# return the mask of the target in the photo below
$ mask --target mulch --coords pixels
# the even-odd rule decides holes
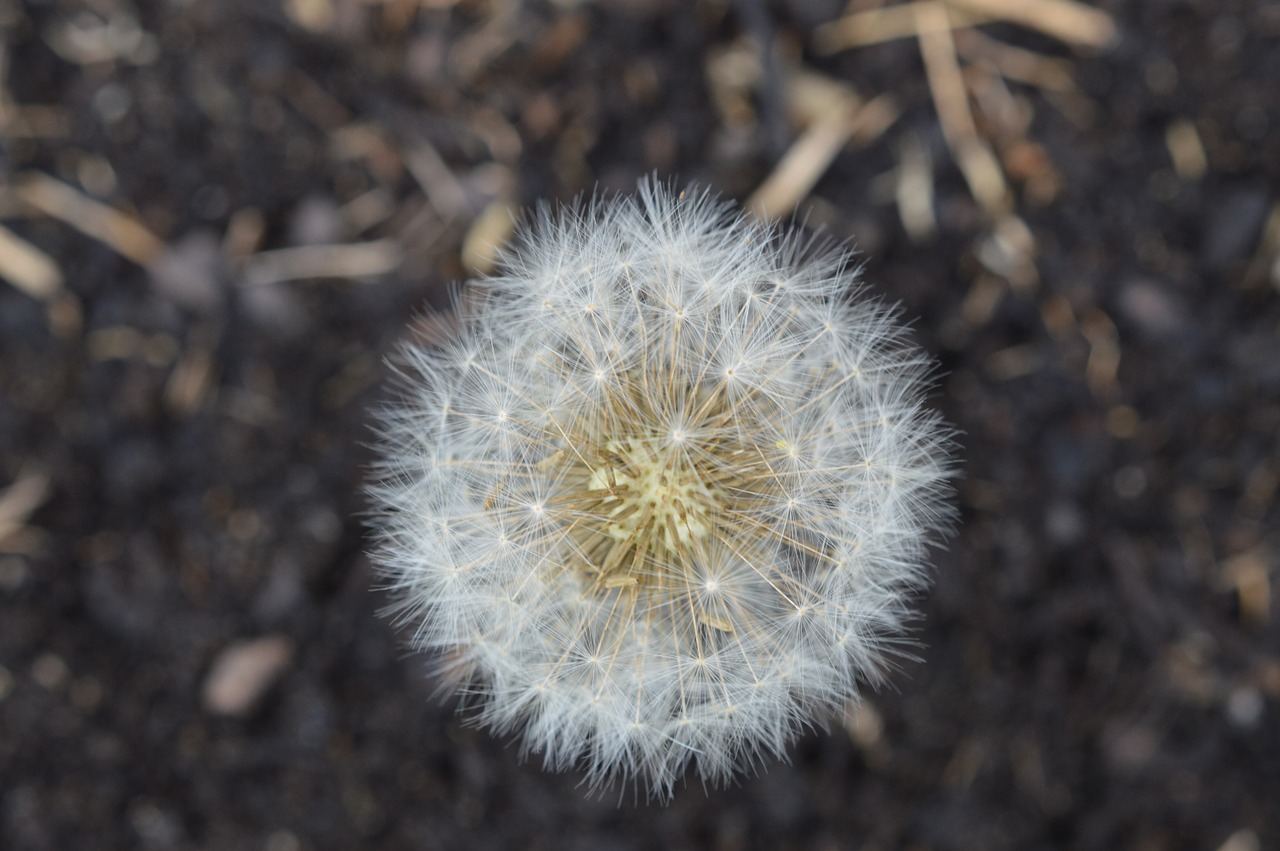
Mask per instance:
[[[1033,849],[1266,849],[1280,846],[1280,510],[1280,5],[1246,0],[976,2],[886,4],[873,0],[547,0],[2,0],[0,51],[0,846],[15,849],[694,848]],[[363,490],[377,410],[390,397],[385,360],[425,309],[448,306],[449,285],[488,269],[516,210],[597,190],[627,190],[648,173],[712,187],[760,214],[798,222],[859,246],[871,292],[903,305],[917,342],[942,362],[932,401],[960,431],[959,522],[935,558],[935,588],[921,599],[916,652],[879,692],[729,789],[685,788],[664,808],[617,789],[590,796],[574,774],[546,774],[512,744],[466,726],[392,623],[368,559]]]

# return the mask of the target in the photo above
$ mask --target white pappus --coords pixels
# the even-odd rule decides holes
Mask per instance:
[[[706,193],[678,193],[654,181],[642,181],[636,194],[538,214],[506,256],[503,273],[469,283],[433,345],[408,344],[403,353],[403,399],[383,413],[373,495],[379,538],[375,558],[417,647],[434,653],[467,693],[478,724],[515,734],[552,769],[582,768],[591,784],[626,778],[662,800],[690,767],[713,784],[784,750],[800,731],[857,698],[860,683],[878,681],[901,647],[913,596],[927,582],[923,564],[932,533],[948,524],[951,432],[923,403],[932,362],[908,342],[893,310],[863,295],[849,254],[752,221]]]

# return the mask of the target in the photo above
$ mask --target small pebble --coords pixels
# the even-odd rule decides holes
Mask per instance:
[[[1228,720],[1236,727],[1248,729],[1256,727],[1262,715],[1264,708],[1264,701],[1262,695],[1256,688],[1248,687],[1241,687],[1232,691],[1228,697],[1226,704],[1226,712]]]
[[[128,812],[129,822],[145,848],[172,848],[182,837],[181,825],[177,815],[149,800],[138,800],[131,805]]]
[[[1253,250],[1271,204],[1267,189],[1260,184],[1240,187],[1218,199],[1204,217],[1201,250],[1203,258],[1212,269],[1222,269],[1231,263],[1245,260]]]
[[[296,835],[286,830],[280,830],[269,835],[266,841],[266,851],[300,851],[302,844]]]
[[[52,653],[46,653],[37,658],[32,667],[32,676],[38,684],[50,691],[56,691],[63,687],[70,677],[70,671],[64,660]]]
[[[1159,741],[1154,731],[1147,727],[1137,725],[1123,728],[1118,727],[1109,731],[1104,737],[1103,745],[1106,758],[1112,767],[1122,772],[1128,773],[1140,771],[1147,767],[1159,748]]]
[[[1241,829],[1232,834],[1218,847],[1217,851],[1261,851],[1262,846],[1259,837],[1252,829]]]
[[[185,236],[166,248],[148,267],[151,283],[157,292],[179,306],[203,314],[209,314],[220,310],[224,302],[227,273],[218,236],[210,229],[199,229]]]
[[[1048,507],[1045,517],[1045,530],[1050,541],[1060,546],[1073,546],[1079,543],[1085,535],[1087,524],[1082,512],[1074,503],[1067,501],[1056,501]]]
[[[1117,494],[1126,499],[1136,499],[1145,492],[1147,485],[1147,479],[1144,471],[1139,467],[1132,465],[1126,465],[1118,470],[1113,476],[1113,484]]]
[[[1182,333],[1188,321],[1186,311],[1179,299],[1171,292],[1168,285],[1148,280],[1138,280],[1127,283],[1120,295],[1120,306],[1124,316],[1137,325],[1143,333],[1153,338],[1174,338]]]
[[[288,223],[288,243],[292,245],[324,245],[342,241],[344,237],[343,230],[343,221],[339,207],[333,199],[326,196],[311,195],[302,200],[293,210]]]

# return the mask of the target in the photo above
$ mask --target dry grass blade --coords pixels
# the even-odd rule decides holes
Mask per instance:
[[[922,0],[894,6],[863,11],[854,13],[816,28],[813,35],[813,46],[816,51],[823,54],[910,37],[917,36],[916,6],[934,5],[933,0]],[[957,28],[966,28],[992,20],[989,15],[954,10],[949,17],[950,26]]]
[[[946,0],[947,4],[955,9],[1006,21],[1036,30],[1071,45],[1099,49],[1112,45],[1119,35],[1112,17],[1100,10],[1071,0]]]
[[[878,136],[897,116],[897,107],[888,96],[881,96],[863,106],[851,97],[810,125],[785,154],[770,175],[752,195],[744,206],[754,215],[763,219],[776,219],[790,214],[807,195],[845,145],[856,138],[862,143],[869,141],[867,135]]]
[[[58,139],[67,137],[71,131],[71,122],[69,112],[60,106],[20,104],[7,103],[0,95],[0,133],[6,140],[23,139]]]
[[[987,212],[998,217],[1007,211],[1009,202],[1007,186],[994,153],[977,132],[968,103],[968,97],[954,45],[946,5],[931,2],[914,4],[920,46],[930,89],[945,137],[973,195]]]
[[[14,192],[21,201],[45,214],[64,222],[88,236],[105,244],[121,255],[142,266],[146,266],[160,254],[164,247],[163,242],[134,217],[92,199],[72,187],[41,172],[28,172],[20,176]]]
[[[17,236],[4,227],[0,225],[0,278],[7,280],[16,287],[35,299],[46,300],[56,295],[63,287],[63,276],[55,261],[40,249]]]
[[[1005,78],[1049,91],[1074,95],[1078,90],[1071,74],[1071,63],[1063,59],[1050,57],[1022,48],[1016,47],[986,36],[976,30],[956,34],[955,39],[959,54],[968,60],[988,66]]]
[[[471,209],[467,191],[434,147],[423,141],[419,141],[404,152],[404,161],[410,172],[425,194],[429,203],[445,219],[465,214]]]
[[[308,246],[263,251],[246,259],[242,280],[245,284],[258,285],[312,278],[363,278],[381,276],[395,270],[401,262],[402,253],[398,240],[386,239],[364,243]]]
[[[791,212],[810,190],[838,153],[851,138],[853,119],[859,106],[851,100],[808,127],[784,155],[770,175],[748,200],[746,206],[756,216],[767,219],[783,216]]]
[[[934,190],[931,164],[927,150],[916,135],[908,133],[900,149],[895,190],[895,199],[903,227],[914,242],[920,243],[928,241],[935,233],[936,223],[933,211],[934,201]]]

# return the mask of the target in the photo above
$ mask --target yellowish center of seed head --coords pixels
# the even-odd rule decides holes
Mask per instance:
[[[724,537],[725,509],[732,500],[724,489],[728,483],[715,452],[694,444],[682,433],[659,435],[644,430],[638,435],[620,437],[592,447],[589,438],[575,443],[575,452],[557,454],[567,466],[562,479],[569,487],[560,504],[568,511],[562,517],[576,542],[577,566],[595,589],[669,589],[686,587],[692,567],[699,559],[698,551]]]
[[[592,471],[590,487],[595,490],[608,490],[610,494],[601,501],[607,508],[610,522],[603,530],[610,538],[623,542],[641,534],[652,536],[670,552],[706,537],[711,531],[709,514],[714,508],[716,496],[699,471],[683,460],[678,453],[667,452],[648,443],[633,438],[608,444],[606,464]]]
[[[743,414],[721,390],[668,386],[668,398],[683,393],[687,402],[687,425],[665,426],[672,418],[656,408],[640,388],[662,386],[661,377],[638,374],[605,402],[609,415],[556,427],[556,450],[537,466],[556,482],[557,495],[551,499],[552,512],[571,544],[564,567],[579,573],[589,593],[624,591],[680,595],[699,585],[704,567],[727,558],[759,559],[781,538],[752,520],[752,515],[779,491],[776,463],[790,448],[790,444],[774,445],[775,438],[759,446],[743,437],[756,431],[737,422]],[[735,628],[724,613],[696,610],[695,618],[714,629],[731,633]],[[757,399],[756,411],[766,403]]]

